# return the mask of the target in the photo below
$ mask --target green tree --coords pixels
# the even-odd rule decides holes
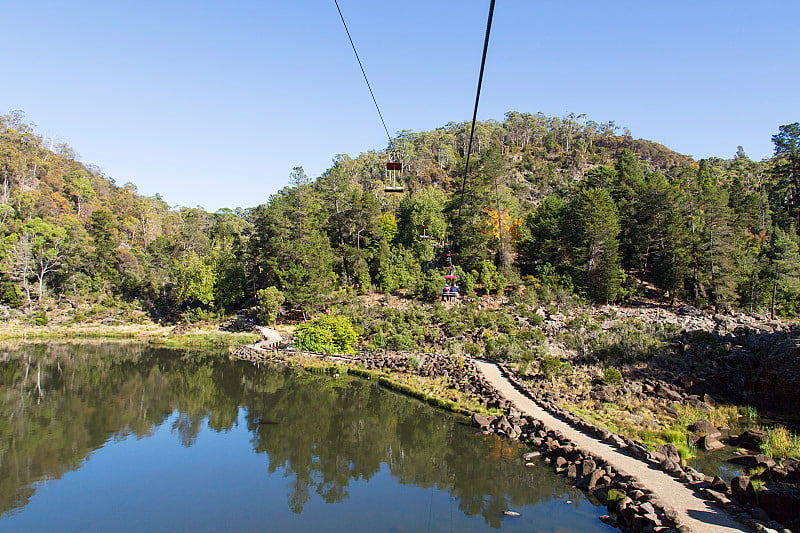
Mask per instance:
[[[767,249],[767,268],[772,279],[772,292],[770,308],[770,315],[774,320],[777,294],[779,288],[785,288],[797,291],[798,287],[798,275],[800,271],[800,258],[797,241],[778,228],[774,226]]]
[[[263,320],[268,323],[274,323],[277,318],[277,312],[279,308],[285,301],[285,296],[280,290],[273,286],[258,290],[256,294],[260,312]]]
[[[563,263],[565,248],[562,228],[565,223],[566,205],[564,200],[557,196],[552,195],[545,198],[537,208],[526,216],[524,226],[524,234],[520,246],[520,251],[522,266],[526,272],[531,273],[535,270],[537,265],[548,264],[558,267]]]
[[[179,304],[192,306],[199,305],[210,307],[214,305],[214,289],[217,279],[216,273],[213,264],[204,260],[195,252],[190,250],[184,253],[175,263],[176,299]]]
[[[94,245],[94,249],[90,255],[91,272],[99,276],[102,280],[105,289],[110,283],[112,286],[117,279],[117,260],[115,252],[118,245],[117,229],[114,220],[106,210],[98,209],[92,213],[90,224],[88,230]]]
[[[790,220],[796,224],[795,228],[800,228],[800,121],[791,124],[780,126],[779,133],[773,136],[772,140],[775,146],[775,158],[774,173],[777,179],[777,184],[779,195],[778,201],[783,205]]]
[[[598,301],[610,302],[616,298],[621,281],[618,235],[620,231],[619,220],[616,207],[608,191],[597,189],[590,189],[585,191],[580,191],[569,207],[569,218],[571,226],[571,238],[574,266],[578,271],[580,280],[587,289],[591,297]]]

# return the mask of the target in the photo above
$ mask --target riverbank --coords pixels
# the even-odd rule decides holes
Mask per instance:
[[[7,321],[0,324],[0,341],[12,342],[73,341],[102,340],[110,341],[119,340],[132,340],[170,347],[212,346],[219,347],[233,346],[252,342],[261,338],[257,332],[239,331],[224,331],[216,324],[165,326],[152,323],[133,324],[129,323],[110,324],[102,323],[64,324],[36,326],[18,321]]]

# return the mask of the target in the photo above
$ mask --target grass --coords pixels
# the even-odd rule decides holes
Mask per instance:
[[[233,333],[218,331],[215,326],[198,327],[184,334],[172,335],[173,328],[152,324],[127,324],[111,325],[94,323],[78,325],[58,325],[35,327],[16,324],[12,325],[4,325],[0,327],[0,341],[16,341],[101,340],[142,340],[153,344],[172,348],[201,346],[224,347],[242,344],[250,344],[261,336],[255,333]]]
[[[256,340],[261,338],[259,334],[253,333],[232,333],[215,331],[207,332],[200,332],[166,336],[155,336],[149,338],[149,343],[156,345],[172,348],[201,346],[224,347],[246,344],[251,344]]]
[[[729,426],[737,421],[739,416],[739,408],[731,405],[717,405],[709,411],[686,404],[674,406],[678,413],[676,417],[659,408],[658,404],[651,399],[640,400],[628,397],[612,403],[589,400],[580,404],[565,404],[564,406],[587,421],[620,435],[640,441],[650,450],[661,444],[675,444],[682,462],[697,456],[697,447],[690,441],[691,432],[688,427],[698,420],[707,419],[717,426]]]
[[[766,428],[767,438],[761,443],[761,450],[765,455],[775,458],[796,458],[800,459],[800,436],[794,434],[782,426],[774,426],[776,427]]]
[[[700,420],[708,420],[716,427],[730,427],[738,422],[739,415],[739,407],[732,405],[717,405],[712,407],[710,411],[698,408],[689,404],[679,404],[674,407],[678,413],[678,421],[687,427]]]

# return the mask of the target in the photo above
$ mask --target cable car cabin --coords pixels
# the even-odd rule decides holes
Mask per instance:
[[[399,180],[402,169],[402,162],[390,162],[392,161],[386,163],[386,184],[384,188],[384,192],[391,193],[404,193],[404,185]]]

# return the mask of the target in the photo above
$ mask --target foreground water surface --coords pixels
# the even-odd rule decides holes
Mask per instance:
[[[606,509],[597,507],[542,464],[525,468],[521,457],[525,450],[516,443],[476,433],[462,417],[445,413],[361,379],[317,375],[276,366],[258,367],[208,352],[167,350],[132,344],[97,344],[89,345],[30,345],[2,350],[0,360],[0,531],[380,531],[395,532],[508,530],[574,532],[613,531],[597,519]],[[505,510],[521,513],[517,518],[504,515]]]

